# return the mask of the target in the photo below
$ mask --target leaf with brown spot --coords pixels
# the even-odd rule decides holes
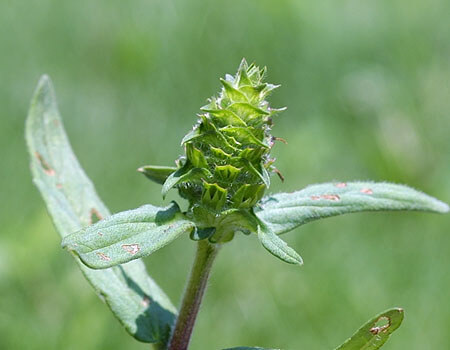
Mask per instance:
[[[190,233],[195,227],[194,223],[187,219],[181,212],[177,204],[173,202],[167,207],[163,208],[149,205],[115,214],[95,224],[82,229],[65,237],[62,243],[63,247],[75,252],[87,266],[96,269],[102,269],[121,264],[146,256],[163,247],[184,233]],[[106,260],[98,258],[99,253],[107,255],[110,259]],[[103,236],[99,237],[98,232],[102,232]]]
[[[55,176],[55,172],[54,170],[43,157],[39,152],[35,151],[35,156],[37,159],[41,167],[43,172],[50,176]]]
[[[140,248],[139,244],[124,244],[123,246],[122,244],[122,249],[123,249],[132,255],[134,255],[139,252]]]
[[[404,316],[403,308],[393,308],[382,313],[374,317],[365,324],[349,339],[335,350],[376,350],[383,346],[390,336],[402,323]]]
[[[31,160],[31,168],[34,182],[39,189],[58,232],[63,237],[88,225],[94,221],[110,215],[108,210],[97,195],[93,185],[80,166],[71,148],[60,119],[52,86],[48,77],[44,76],[40,81],[32,100],[26,124],[26,137]],[[175,318],[176,310],[168,298],[155,282],[148,275],[142,261],[136,260],[124,265],[102,270],[94,270],[87,267],[74,255],[75,259],[84,275],[101,299],[105,301],[115,316],[130,334],[139,341],[165,344],[172,324]],[[110,257],[99,252],[98,259],[107,261]]]
[[[277,234],[282,234],[311,221],[323,218],[349,213],[368,211],[406,210],[425,211],[439,213],[446,213],[449,209],[448,205],[430,196],[406,186],[387,183],[356,182],[338,184],[328,183],[309,186],[302,190],[290,193],[280,193],[262,198],[260,207],[255,210],[257,216],[264,222]]]

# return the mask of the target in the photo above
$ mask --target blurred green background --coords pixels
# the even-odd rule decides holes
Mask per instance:
[[[448,202],[450,198],[450,28],[448,20],[449,0],[309,1],[283,0],[231,0],[227,1],[137,0],[22,1],[0,0],[0,223],[0,349],[149,349],[128,336],[87,284],[68,254],[64,252],[36,188],[32,186],[23,134],[28,104],[40,74],[47,73],[53,78],[64,123],[75,151],[104,201],[115,212],[150,203],[163,205],[159,186],[149,182],[134,170],[143,164],[171,164],[182,152],[179,141],[194,123],[200,106],[220,88],[218,78],[227,73],[234,73],[242,57],[268,67],[270,82],[283,84],[271,98],[272,106],[289,106],[277,119],[274,134],[287,140],[289,145],[276,144],[277,165],[287,180],[282,184],[274,177],[271,191],[292,191],[312,183],[336,180],[374,179],[409,184]],[[302,269],[283,264],[263,250],[255,237],[238,237],[220,253],[193,337],[191,349],[217,349],[240,345],[256,345],[286,349],[333,349],[374,314],[394,305],[406,308],[406,321],[384,349],[450,349],[450,243],[449,216],[415,213],[365,213],[314,222],[283,236],[306,260]],[[195,246],[186,236],[145,260],[151,274],[177,305]]]

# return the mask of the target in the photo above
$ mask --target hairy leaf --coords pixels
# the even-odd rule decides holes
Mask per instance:
[[[165,208],[156,207],[151,205],[146,205],[139,208],[118,213],[65,237],[62,243],[64,247],[75,252],[87,266],[96,269],[106,268],[146,256],[163,247],[184,233],[190,233],[195,227],[194,223],[186,219],[175,202]]]
[[[349,183],[328,183],[309,186],[302,190],[290,193],[281,193],[264,197],[261,202],[260,208],[256,210],[256,215],[262,220],[277,234],[282,234],[308,222],[327,217],[348,213],[367,211],[398,210],[407,210],[426,211],[438,213],[446,213],[449,209],[448,205],[430,196],[406,186],[387,183],[359,182],[351,182]]]
[[[272,254],[283,261],[291,264],[302,265],[303,261],[299,254],[291,248],[268,227],[262,224],[258,226],[258,237],[264,247]]]
[[[71,148],[60,119],[52,86],[48,77],[44,76],[40,81],[31,103],[26,125],[26,137],[31,158],[31,168],[34,182],[40,190],[57,230],[61,237],[108,216],[109,212],[96,193],[94,187],[80,166]],[[85,266],[75,255],[74,257],[84,275],[99,296],[106,303],[128,332],[139,341],[164,344],[169,334],[170,328],[174,320],[176,311],[168,298],[153,280],[146,273],[144,264],[139,260],[104,270],[93,270]]]
[[[404,316],[403,310],[399,308],[393,308],[378,315],[373,318],[364,325],[349,339],[335,350],[375,350],[380,348],[388,340],[390,336],[402,323]]]

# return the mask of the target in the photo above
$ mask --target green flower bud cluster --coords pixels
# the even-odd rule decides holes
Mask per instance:
[[[210,98],[207,105],[203,107],[197,123],[192,130],[183,138],[182,143],[185,149],[185,155],[176,161],[178,166],[174,172],[171,168],[157,168],[162,172],[171,172],[163,183],[163,197],[172,188],[177,188],[181,196],[189,201],[191,211],[197,220],[202,217],[205,226],[217,227],[217,218],[237,210],[250,212],[261,198],[270,184],[270,172],[277,171],[273,165],[274,160],[269,157],[275,138],[270,135],[273,115],[283,109],[271,109],[265,98],[279,85],[264,83],[266,68],[260,68],[243,60],[235,76],[227,75],[221,82],[223,86],[218,96]],[[156,167],[147,167],[143,172],[155,181]]]
[[[265,97],[278,86],[262,82],[266,71],[254,65],[249,65],[243,60],[235,76],[227,75],[221,82],[223,87],[218,97],[210,98],[208,104],[200,109],[205,113],[200,114],[198,122],[182,141],[187,155],[179,160],[180,168],[167,179],[165,189],[175,186],[179,189],[181,195],[194,204],[199,204],[217,213],[230,208],[251,208],[257,203],[270,183],[269,174],[273,161],[268,155],[273,144],[273,138],[270,134],[271,118],[278,110],[271,109]]]

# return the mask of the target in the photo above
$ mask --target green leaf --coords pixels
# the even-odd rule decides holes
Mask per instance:
[[[233,87],[229,82],[223,79],[220,79],[221,82],[226,92],[227,97],[234,102],[246,102],[248,101],[246,96],[241,92]]]
[[[195,146],[191,143],[186,143],[185,147],[186,149],[186,155],[192,165],[197,168],[207,168],[208,164],[206,159],[202,152],[198,149],[194,147]]]
[[[255,136],[252,132],[250,127],[239,127],[227,126],[222,128],[219,130],[229,136],[233,137],[239,142],[246,145],[253,144],[266,148],[269,146],[265,144]]]
[[[291,248],[280,238],[265,225],[261,223],[258,227],[258,237],[264,248],[268,250],[272,254],[283,261],[290,264],[301,265],[303,264],[303,261],[299,254]]]
[[[149,179],[159,184],[163,184],[170,175],[178,169],[176,167],[160,166],[156,166],[146,165],[148,166],[143,166],[137,169],[137,171],[143,174]]]
[[[259,221],[253,214],[246,210],[233,209],[229,209],[229,210],[222,212],[222,214],[214,219],[215,223],[216,231],[214,235],[209,238],[209,241],[213,243],[221,242],[225,242],[232,239],[236,231],[247,235],[253,232],[257,232]]]
[[[261,205],[256,214],[262,220],[277,234],[282,234],[311,221],[327,217],[356,212],[367,211],[400,210],[406,210],[425,211],[439,213],[446,213],[449,209],[447,204],[423,193],[406,186],[387,183],[361,182],[354,182],[350,183],[330,183],[311,185],[300,191],[289,193],[280,193],[262,198]]]
[[[184,233],[190,233],[195,227],[194,223],[186,219],[179,209],[178,205],[174,202],[165,208],[146,205],[139,208],[118,213],[65,237],[62,243],[63,247],[75,252],[87,266],[96,269],[101,269],[124,263],[147,256],[166,245]]]
[[[237,115],[233,112],[229,110],[225,109],[208,109],[202,108],[201,110],[210,114],[213,120],[219,124],[219,126],[224,126],[228,125],[237,126],[246,126],[246,123]]]
[[[203,168],[191,168],[190,169],[191,165],[186,164],[168,177],[164,183],[162,189],[162,195],[164,199],[170,189],[179,184],[184,182],[198,180],[211,176],[208,170]]]
[[[71,148],[60,119],[52,86],[48,77],[42,76],[32,100],[26,124],[26,137],[31,160],[31,168],[34,182],[39,189],[58,232],[61,237],[90,224],[94,221],[109,216],[109,212],[96,193],[94,187],[80,166]],[[121,266],[102,270],[93,270],[82,264],[78,257],[74,256],[81,270],[100,298],[106,303],[128,332],[139,341],[164,344],[168,336],[175,317],[176,310],[168,298],[153,280],[146,273],[144,264],[139,259]]]
[[[382,313],[376,316],[364,325],[349,339],[335,350],[375,350],[380,348],[388,340],[390,336],[401,324],[405,315],[401,308],[393,308]]]
[[[206,228],[197,228],[191,232],[190,237],[192,240],[196,241],[200,241],[208,238],[213,235],[216,231],[216,228],[214,227],[210,227]]]

